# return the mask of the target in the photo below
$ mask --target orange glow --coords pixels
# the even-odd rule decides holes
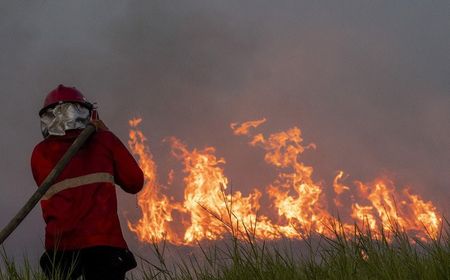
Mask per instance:
[[[408,188],[404,190],[406,196],[408,197],[411,203],[412,207],[413,214],[416,219],[414,219],[414,226],[416,230],[420,231],[427,230],[430,235],[435,239],[438,235],[441,223],[442,223],[442,219],[439,215],[436,208],[431,201],[425,202],[417,195],[411,194],[409,193]]]
[[[231,129],[232,129],[234,134],[237,135],[244,135],[248,133],[250,128],[255,128],[266,122],[266,119],[264,118],[262,119],[253,121],[249,121],[241,124],[235,123],[230,124]]]
[[[343,179],[344,173],[343,171],[339,171],[335,178],[333,182],[333,187],[336,194],[341,194],[346,191],[350,190],[350,188],[342,184],[340,181]]]
[[[343,171],[339,171],[335,177],[333,181],[333,187],[335,194],[336,192],[336,196],[333,200],[336,206],[338,207],[342,207],[345,205],[344,204],[341,199],[341,194],[343,194],[345,192],[350,190],[351,189],[340,182],[342,181],[344,176],[344,172]]]
[[[171,212],[178,206],[170,201],[165,195],[161,194],[161,187],[158,183],[157,178],[156,165],[146,143],[146,138],[143,134],[137,127],[140,123],[142,119],[133,119],[128,122],[131,127],[128,144],[133,154],[137,155],[139,165],[143,171],[145,180],[145,184],[143,190],[139,193],[138,200],[138,204],[142,211],[142,215],[137,224],[128,223],[129,229],[136,233],[140,240],[148,242],[159,241],[166,239],[174,243],[178,243],[178,239],[170,229],[169,224],[172,220]]]
[[[150,242],[165,240],[175,244],[192,244],[201,240],[218,240],[231,233],[240,238],[246,238],[246,233],[251,233],[258,239],[299,238],[314,231],[331,237],[330,225],[336,224],[337,218],[330,213],[324,190],[331,187],[336,196],[332,199],[338,209],[349,209],[349,217],[340,217],[348,223],[342,222],[342,229],[351,235],[354,223],[363,228],[369,229],[375,233],[382,228],[389,233],[399,228],[415,234],[421,238],[437,237],[442,218],[431,201],[425,202],[418,194],[411,194],[409,190],[399,191],[392,181],[383,177],[368,183],[356,181],[353,186],[344,182],[348,176],[339,170],[330,186],[313,178],[314,169],[301,161],[300,157],[307,149],[316,148],[315,144],[303,144],[302,131],[296,127],[268,135],[249,132],[264,123],[266,119],[230,124],[234,135],[249,137],[249,145],[264,150],[264,161],[275,168],[277,174],[263,192],[257,189],[245,195],[236,189],[225,175],[225,159],[216,156],[216,148],[192,149],[175,137],[169,138],[172,156],[183,165],[183,172],[169,171],[167,185],[174,186],[174,178],[183,173],[183,186],[184,193],[182,201],[175,201],[162,194],[162,186],[158,183],[156,165],[153,159],[142,131],[137,127],[140,123],[140,118],[129,121],[131,126],[129,145],[133,153],[137,155],[140,166],[144,171],[146,182],[144,189],[138,196],[138,203],[142,211],[142,216],[136,224],[128,223],[130,229],[135,232],[141,241]],[[260,206],[260,198],[266,194],[272,203],[264,206],[271,214],[267,216],[259,214]],[[343,198],[344,193],[352,200],[345,203]],[[176,226],[172,223],[176,212]]]
[[[355,204],[352,204],[352,218],[356,221],[362,221],[362,225],[363,227],[368,226],[370,230],[375,231],[376,231],[377,227],[376,219],[373,213],[373,207],[371,206],[361,206],[357,203],[353,203]]]

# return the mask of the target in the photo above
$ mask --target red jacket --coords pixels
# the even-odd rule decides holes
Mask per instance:
[[[45,246],[47,250],[72,250],[95,246],[110,246],[122,248],[127,247],[122,234],[117,213],[117,202],[115,184],[119,185],[124,191],[134,194],[140,191],[143,185],[143,172],[127,149],[115,135],[108,131],[98,131],[89,139],[73,158],[41,201],[43,216],[46,223]],[[44,140],[36,146],[32,154],[31,163],[34,178],[38,186],[40,185],[79,134],[80,130],[67,131],[66,136],[51,136]]]

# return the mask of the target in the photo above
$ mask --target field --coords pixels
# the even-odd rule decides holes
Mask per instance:
[[[397,228],[375,233],[355,227],[353,234],[349,235],[343,233],[338,224],[331,227],[334,237],[317,234],[306,235],[302,241],[285,239],[276,242],[256,241],[250,230],[238,237],[232,235],[222,242],[200,243],[190,250],[201,252],[187,257],[177,257],[167,251],[177,249],[164,243],[149,245],[153,256],[146,258],[140,258],[138,268],[128,275],[128,279],[156,279],[160,280],[185,279],[231,279],[256,279],[254,280],[291,279],[450,279],[450,224],[445,220],[437,237],[424,240],[417,239]],[[20,264],[9,258],[3,249],[0,279],[45,279],[38,267],[34,267],[26,260],[21,260]]]

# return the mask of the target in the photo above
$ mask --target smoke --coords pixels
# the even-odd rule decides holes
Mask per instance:
[[[246,192],[255,186],[264,187],[271,179],[271,167],[264,165],[262,152],[248,147],[245,139],[233,136],[228,126],[232,122],[265,117],[269,120],[262,128],[267,133],[298,126],[303,130],[305,141],[317,143],[317,150],[304,153],[305,161],[315,167],[315,176],[329,186],[336,171],[341,168],[350,175],[349,180],[370,180],[382,173],[388,173],[402,185],[407,185],[448,212],[450,151],[450,102],[448,36],[450,26],[445,1],[399,1],[395,2],[351,1],[342,2],[286,1],[82,1],[6,1],[0,10],[0,96],[3,134],[1,146],[2,194],[0,198],[0,224],[4,225],[35,189],[29,166],[29,158],[35,144],[41,139],[37,114],[46,93],[60,83],[77,86],[90,100],[98,102],[101,116],[107,124],[124,142],[127,138],[127,120],[136,116],[144,118],[143,127],[162,174],[177,162],[169,157],[167,144],[160,142],[165,136],[173,135],[183,140],[192,148],[213,145],[227,161],[225,169],[234,186]],[[35,209],[6,244],[7,251],[20,256],[25,250],[33,257],[42,250],[44,226],[39,209]],[[134,198],[119,193],[120,217],[137,213]],[[134,237],[127,232],[127,238],[131,243]]]

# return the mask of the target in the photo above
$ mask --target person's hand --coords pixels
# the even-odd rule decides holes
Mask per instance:
[[[107,126],[106,126],[102,120],[98,119],[96,120],[91,120],[91,124],[93,124],[96,128],[97,131],[101,130],[105,130],[105,131],[109,130]]]

